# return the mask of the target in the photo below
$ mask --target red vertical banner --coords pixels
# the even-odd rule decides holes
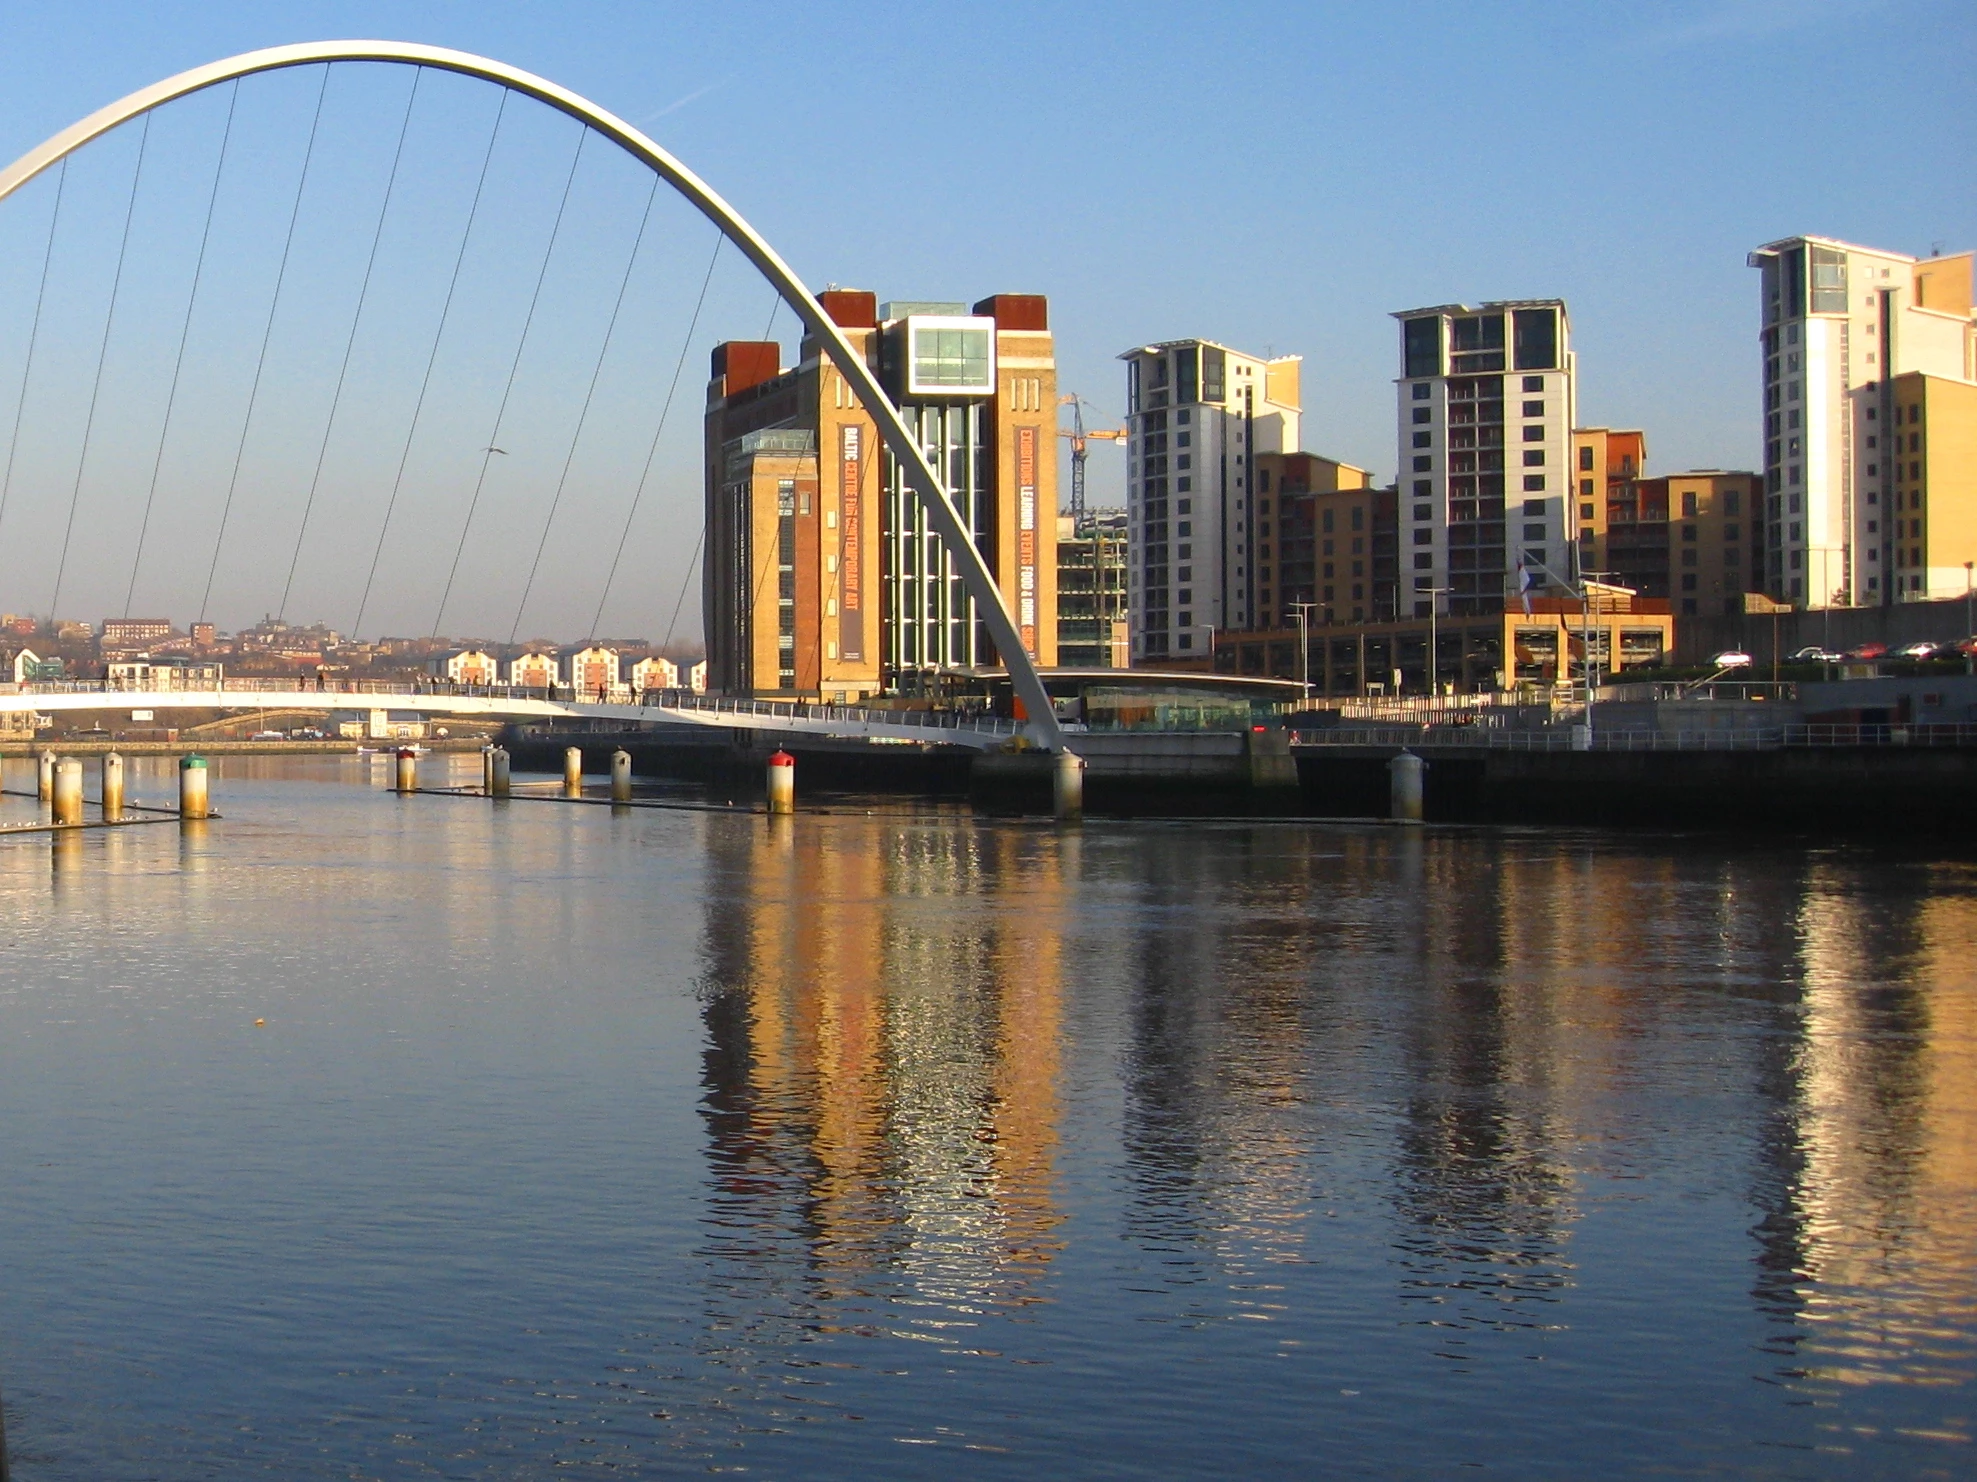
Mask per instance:
[[[847,660],[863,660],[861,501],[861,427],[849,424],[840,427],[841,505],[840,560],[841,585],[839,630],[841,656]]]
[[[1016,428],[1016,455],[1019,508],[1017,546],[1018,622],[1023,648],[1033,660],[1037,654],[1037,430],[1033,425]]]

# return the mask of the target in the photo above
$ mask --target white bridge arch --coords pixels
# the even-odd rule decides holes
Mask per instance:
[[[975,602],[1026,710],[1031,737],[1051,750],[1063,751],[1065,742],[1048,695],[1021,642],[1020,633],[979,551],[946,493],[874,373],[775,250],[704,181],[638,129],[576,93],[526,71],[470,53],[412,43],[364,40],[303,43],[254,51],[194,68],[132,93],[62,131],[0,171],[0,201],[88,142],[155,108],[208,87],[253,74],[315,64],[374,62],[429,67],[485,80],[549,105],[610,140],[656,173],[705,216],[762,273],[804,324],[871,412],[881,434]]]

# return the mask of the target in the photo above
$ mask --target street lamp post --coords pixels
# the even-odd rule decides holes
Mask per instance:
[[[1429,698],[1434,698],[1438,693],[1438,598],[1453,590],[1452,588],[1431,587],[1424,589],[1430,598],[1430,631],[1425,669]]]
[[[1309,613],[1320,604],[1312,602],[1294,602],[1289,605],[1296,614],[1299,631],[1299,645],[1301,700],[1307,704],[1309,699],[1308,628]]]

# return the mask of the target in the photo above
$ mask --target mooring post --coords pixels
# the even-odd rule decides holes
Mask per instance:
[[[121,818],[124,811],[124,762],[120,754],[106,753],[102,759],[101,796],[102,815],[105,821],[115,821]]]
[[[208,765],[204,757],[189,755],[181,759],[179,779],[179,813],[182,821],[205,820],[209,813]]]
[[[54,767],[52,794],[52,821],[58,825],[75,825],[83,822],[83,766],[80,760],[73,758],[62,758]]]
[[[767,769],[768,811],[773,815],[793,815],[795,796],[795,758],[779,748],[768,760]]]
[[[1427,765],[1422,758],[1404,750],[1388,762],[1390,778],[1390,815],[1394,820],[1419,823],[1423,820],[1424,774]]]
[[[1074,821],[1082,818],[1085,763],[1083,758],[1068,750],[1057,752],[1053,760],[1053,792],[1054,814],[1059,821]]]
[[[407,794],[417,791],[417,752],[409,747],[400,747],[396,753],[396,768],[395,783],[396,791],[402,794]]]
[[[566,796],[579,797],[582,792],[582,753],[578,747],[570,747],[565,750],[564,761],[564,792]]]
[[[55,753],[51,750],[44,749],[39,757],[38,788],[37,795],[40,802],[46,803],[52,800],[53,793],[54,771],[56,763]]]
[[[494,747],[490,745],[482,748],[483,772],[483,795],[492,796],[494,791]]]
[[[490,795],[499,798],[511,797],[511,764],[509,752],[505,748],[497,747],[491,752]]]
[[[614,751],[611,758],[611,798],[614,803],[629,803],[632,797],[632,758],[628,752],[621,748]]]

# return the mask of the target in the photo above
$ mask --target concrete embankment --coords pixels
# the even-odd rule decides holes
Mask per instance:
[[[1779,832],[1977,837],[1977,750],[1863,746],[1794,748],[1761,751],[1541,752],[1426,750],[1426,817],[1431,821],[1739,829]],[[1383,814],[1387,805],[1391,748],[1307,748],[1297,757],[1304,803],[1311,812],[1328,815]]]

